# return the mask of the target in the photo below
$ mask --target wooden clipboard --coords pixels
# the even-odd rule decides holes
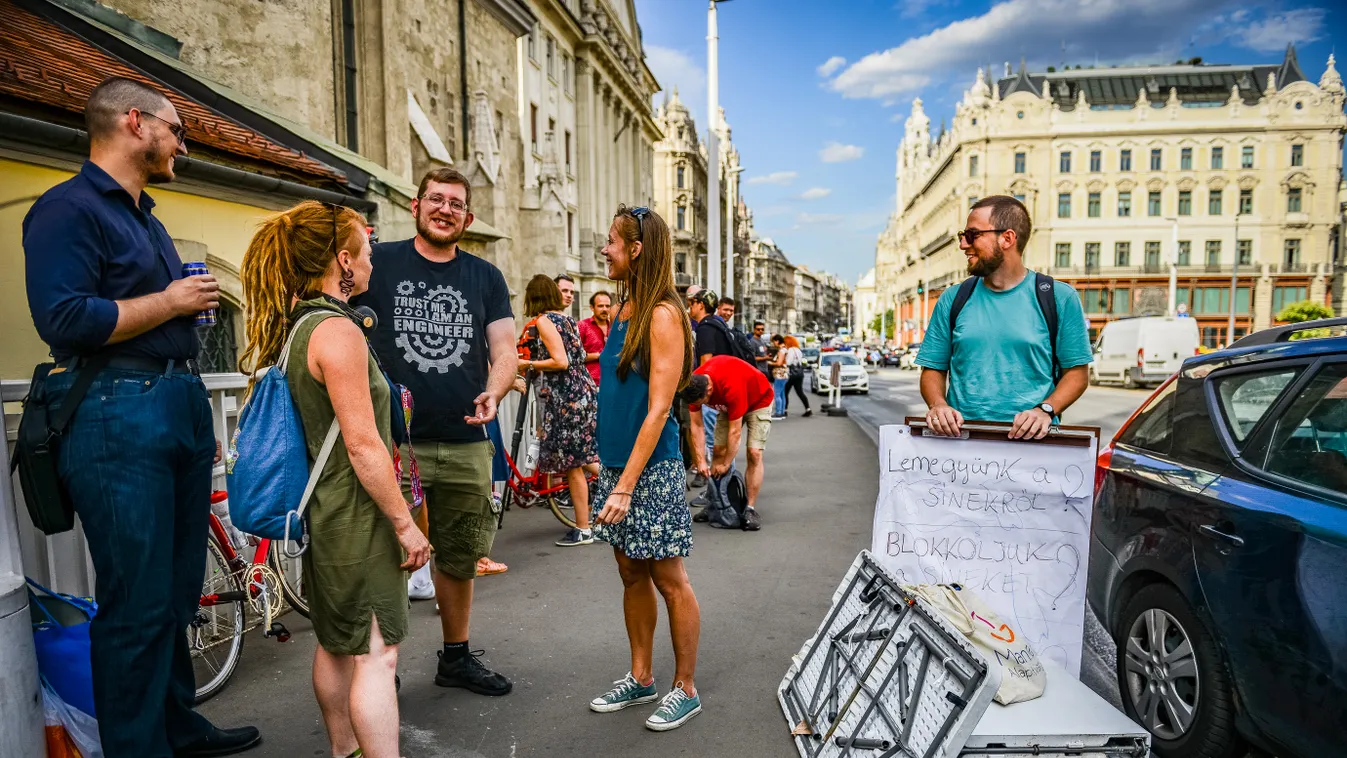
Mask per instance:
[[[1005,422],[979,421],[966,421],[960,426],[963,433],[960,438],[996,441],[1027,442],[1033,443],[1075,447],[1089,447],[1092,440],[1098,441],[1102,432],[1101,427],[1087,426],[1061,425],[1052,427],[1048,435],[1041,440],[1009,440],[1008,435],[1012,425]],[[924,436],[941,436],[928,431],[928,424],[924,417],[906,416],[903,423]]]

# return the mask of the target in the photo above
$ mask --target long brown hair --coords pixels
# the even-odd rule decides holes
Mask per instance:
[[[565,307],[558,284],[550,277],[544,274],[537,274],[529,282],[526,287],[523,305],[524,315],[531,318],[547,311],[561,310]]]
[[[661,303],[668,303],[682,314],[682,300],[674,285],[670,236],[666,222],[653,210],[645,212],[639,221],[630,208],[620,205],[614,218],[614,227],[628,248],[638,242],[642,242],[642,254],[630,261],[628,278],[618,284],[619,315],[623,303],[630,302],[632,306],[626,338],[617,369],[618,376],[624,381],[633,365],[651,367],[651,331],[655,310]],[[680,318],[684,346],[683,365],[678,385],[680,390],[686,385],[693,368],[693,340],[688,318]]]
[[[358,251],[359,231],[367,225],[364,216],[351,209],[310,200],[263,220],[243,256],[240,271],[245,303],[246,347],[239,363],[240,371],[251,376],[260,368],[275,364],[289,331],[289,316],[294,301],[316,297],[321,290],[321,281],[339,250]]]

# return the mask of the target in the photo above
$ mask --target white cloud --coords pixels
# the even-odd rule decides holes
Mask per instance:
[[[799,175],[794,171],[778,171],[766,175],[762,175],[751,177],[745,182],[750,185],[757,184],[764,184],[782,186],[787,186]]]
[[[811,200],[820,199],[828,196],[832,193],[831,189],[819,187],[814,187],[807,190],[798,197],[803,200]]]
[[[847,64],[846,59],[840,56],[833,56],[817,68],[818,74],[823,77],[828,77]]]
[[[819,153],[820,159],[826,163],[840,163],[860,159],[864,154],[864,148],[856,145],[845,145],[835,142],[829,142]]]
[[[970,84],[976,67],[1017,60],[1028,51],[1031,65],[1048,65],[1087,57],[1105,62],[1145,59],[1171,59],[1184,47],[1195,28],[1212,21],[1221,9],[1236,3],[1232,0],[1004,0],[980,15],[956,21],[922,36],[910,38],[894,48],[870,54],[846,67],[827,86],[849,98],[875,98],[891,102],[955,71],[964,71]]]
[[[704,126],[703,111],[706,101],[706,86],[707,78],[705,69],[690,56],[681,50],[648,44],[644,46],[646,61],[662,88],[662,93],[655,96],[655,103],[660,102],[666,93],[670,93],[677,87],[680,99],[691,111],[698,124]]]
[[[1233,35],[1235,42],[1260,53],[1275,53],[1283,51],[1289,43],[1304,43],[1319,39],[1326,13],[1322,8],[1303,8],[1272,15],[1260,21],[1249,23]],[[1241,11],[1232,16],[1232,20],[1242,20]]]

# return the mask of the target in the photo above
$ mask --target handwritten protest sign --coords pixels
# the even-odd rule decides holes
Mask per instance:
[[[880,487],[873,529],[872,552],[905,582],[916,584],[956,583],[972,590],[1027,638],[1040,656],[1079,676],[1083,637],[1085,597],[1096,441],[1077,447],[1005,440],[961,439],[922,436],[907,426],[882,426],[880,438]]]

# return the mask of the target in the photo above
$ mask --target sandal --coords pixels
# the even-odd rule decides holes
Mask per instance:
[[[476,576],[484,576],[503,573],[508,571],[508,565],[491,560],[489,557],[483,557],[477,562],[476,571]]]

